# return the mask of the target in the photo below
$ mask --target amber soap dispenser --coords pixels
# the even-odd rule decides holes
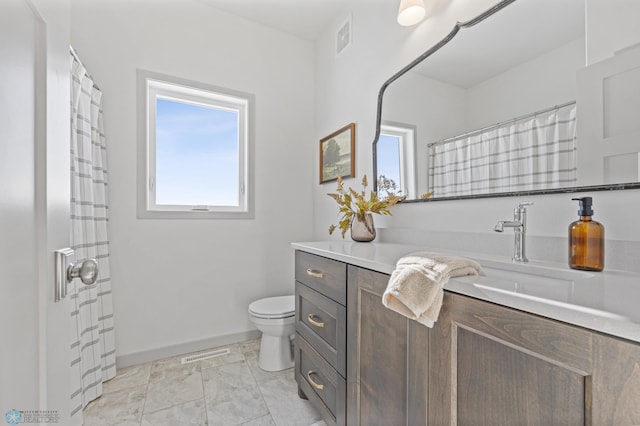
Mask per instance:
[[[579,202],[579,206],[578,215],[580,216],[579,220],[570,224],[569,229],[569,266],[573,269],[591,271],[602,271],[604,267],[604,225],[592,220],[593,211],[592,208],[592,197],[572,198]]]

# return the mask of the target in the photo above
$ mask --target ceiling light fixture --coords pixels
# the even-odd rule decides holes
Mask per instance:
[[[401,0],[397,18],[398,23],[403,26],[411,26],[416,24],[420,22],[425,18],[426,12],[424,4],[424,0]]]

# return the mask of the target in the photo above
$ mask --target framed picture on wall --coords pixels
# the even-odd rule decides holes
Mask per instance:
[[[339,177],[355,177],[355,123],[351,123],[320,140],[320,183],[328,182],[335,180]]]

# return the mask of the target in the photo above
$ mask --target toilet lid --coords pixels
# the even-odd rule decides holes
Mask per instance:
[[[262,299],[252,302],[249,306],[249,313],[257,317],[266,318],[281,318],[293,316],[295,312],[295,295],[289,295],[287,296],[271,297]]]

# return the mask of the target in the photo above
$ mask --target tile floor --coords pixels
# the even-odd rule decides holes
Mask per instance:
[[[227,355],[182,365],[181,356],[169,358],[121,369],[115,378],[104,384],[102,396],[88,405],[84,412],[84,426],[122,425],[148,426],[209,425],[234,426],[238,425],[257,426],[269,425],[278,426],[326,426],[309,402],[298,398],[293,369],[276,372],[267,372],[260,369],[257,363],[259,340],[226,346],[231,352]]]

